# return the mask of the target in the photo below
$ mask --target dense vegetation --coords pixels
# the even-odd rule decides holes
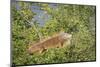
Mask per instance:
[[[56,9],[49,6],[49,4],[44,3],[40,3],[22,2],[17,2],[12,4],[12,55],[13,53],[12,58],[13,56],[12,61],[17,65],[36,64],[53,63],[73,62],[84,61],[92,61],[96,60],[95,49],[96,51],[95,36],[95,6],[76,5],[56,4]],[[29,55],[27,51],[27,49],[30,43],[34,43],[44,38],[46,38],[53,35],[58,32],[63,31],[72,34],[73,37],[72,38],[70,46],[68,46],[64,48],[52,48],[45,52],[41,54],[37,54]],[[40,26],[38,22],[36,21],[32,21],[32,20],[36,14],[31,10],[31,6],[40,6],[42,11],[43,9],[47,14],[51,15],[51,18],[43,25],[45,26]],[[19,5],[19,7],[15,5],[15,4]]]

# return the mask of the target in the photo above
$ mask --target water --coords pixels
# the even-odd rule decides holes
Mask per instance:
[[[43,10],[39,9],[42,7],[37,6],[33,6],[31,7],[33,12],[37,14],[33,17],[33,21],[37,21],[35,22],[39,23],[40,26],[44,26],[45,22],[46,22],[52,17],[48,14],[47,13],[47,12]]]
[[[51,14],[50,16],[46,11],[42,10],[41,11],[41,7],[34,5],[31,7],[33,12],[36,13],[36,14],[33,19],[33,21],[37,21],[37,24],[38,22],[40,26],[44,26],[47,21],[51,18]],[[57,8],[57,4],[49,4],[49,7],[55,9]]]
[[[44,26],[47,21],[51,18],[53,17],[46,12],[48,11],[42,10],[41,11],[41,7],[37,5],[33,5],[32,4],[31,9],[36,15],[34,15],[32,21],[31,20],[30,24],[33,24],[35,20],[38,24],[39,22],[39,26]],[[48,4],[50,8],[55,9],[57,8],[57,4]],[[13,3],[16,5],[16,9],[19,10],[22,8],[20,6],[19,3]],[[33,4],[35,4],[34,2]]]

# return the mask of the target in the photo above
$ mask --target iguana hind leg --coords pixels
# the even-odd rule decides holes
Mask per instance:
[[[43,49],[43,51],[42,52],[48,51],[46,50],[48,49]]]
[[[61,47],[64,47],[64,42],[61,42]]]
[[[47,49],[43,47],[42,48],[39,52],[39,53],[43,53],[43,52],[47,51]]]

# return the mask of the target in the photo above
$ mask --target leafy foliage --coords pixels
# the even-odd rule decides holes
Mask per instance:
[[[42,27],[39,26],[38,22],[32,20],[36,14],[31,10],[31,7],[34,3],[22,2],[18,2],[15,4],[20,4],[20,9],[17,9],[16,6],[12,7],[12,45],[13,61],[16,65],[31,64],[36,64],[53,63],[57,63],[70,62],[87,61],[93,61],[96,59],[95,52],[96,48],[95,45],[95,22],[90,21],[90,18],[94,17],[93,18],[95,21],[95,8],[94,6],[76,5],[71,5],[57,4],[56,9],[50,7],[49,4],[44,4],[46,3],[40,4],[42,3],[37,3],[34,4],[42,8],[40,9],[45,11],[52,16],[52,18],[46,22],[44,26]],[[38,54],[30,55],[28,54],[27,49],[28,47],[31,42],[33,43],[38,42],[40,38],[39,37],[38,33],[41,33],[42,38],[46,38],[49,36],[51,36],[58,32],[60,32],[62,30],[65,32],[67,32],[73,35],[70,45],[64,48],[52,48],[42,54]],[[35,30],[38,29],[38,32]],[[31,23],[33,22],[34,24]]]

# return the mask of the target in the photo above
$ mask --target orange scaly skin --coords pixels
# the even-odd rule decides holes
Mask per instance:
[[[35,44],[31,45],[28,50],[29,54],[32,54],[36,52],[42,53],[44,51],[50,48],[59,48],[64,46],[64,42],[69,42],[66,44],[70,44],[70,40],[72,35],[67,33],[62,32],[60,33],[55,36],[53,36],[47,39]]]

